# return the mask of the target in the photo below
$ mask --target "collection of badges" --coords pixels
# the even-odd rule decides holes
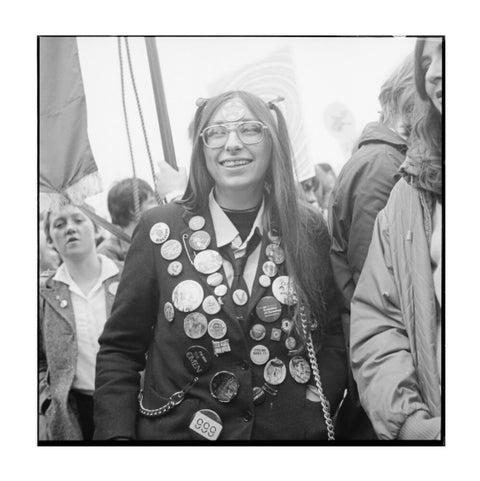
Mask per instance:
[[[250,330],[250,338],[257,343],[250,350],[250,360],[255,365],[264,367],[263,374],[265,385],[253,387],[253,400],[256,405],[263,402],[266,394],[277,395],[278,391],[275,387],[284,382],[288,370],[291,376],[297,383],[306,384],[311,376],[311,368],[306,359],[297,355],[292,356],[287,366],[278,356],[271,358],[269,348],[260,342],[266,338],[279,343],[284,336],[284,344],[291,357],[297,343],[295,338],[291,334],[294,323],[289,319],[285,318],[280,321],[279,327],[273,327],[267,332],[267,326],[281,319],[283,305],[292,306],[298,302],[288,275],[278,275],[279,267],[285,260],[285,255],[280,243],[280,237],[268,232],[270,242],[266,248],[267,261],[262,265],[262,273],[257,281],[263,287],[270,287],[274,296],[265,296],[260,299],[255,308],[256,316],[265,324],[255,323]],[[185,280],[178,283],[172,291],[172,302],[164,303],[164,314],[167,321],[171,323],[175,318],[175,309],[187,314],[183,322],[184,332],[189,339],[196,340],[207,334],[211,339],[214,357],[231,351],[230,342],[227,337],[228,327],[225,321],[217,317],[208,320],[205,314],[214,316],[220,312],[223,303],[222,298],[230,291],[220,270],[224,260],[218,251],[209,248],[211,241],[211,235],[203,229],[206,222],[203,216],[194,216],[188,221],[189,228],[193,231],[190,236],[184,236],[184,245],[187,250],[185,239],[196,254],[192,260],[187,251],[187,255],[197,271],[206,276],[206,283],[214,289],[214,295],[206,296],[200,283],[194,280]],[[161,256],[168,262],[167,273],[173,277],[179,276],[183,270],[182,263],[178,259],[182,252],[182,245],[178,240],[169,239],[170,229],[167,224],[160,222],[151,227],[150,238],[153,243],[161,245],[160,250]],[[209,386],[211,396],[219,402],[228,403],[236,397],[240,388],[239,379],[230,371],[219,371],[212,376]],[[205,439],[217,439],[222,427],[221,418],[213,411],[205,409],[196,412],[190,425],[190,430]],[[192,375],[199,376],[206,373],[212,365],[212,356],[207,348],[197,345],[191,345],[184,354],[184,365]],[[249,298],[248,293],[241,289],[236,289],[231,295],[233,302],[240,306],[246,305]],[[205,313],[199,312],[200,305]]]

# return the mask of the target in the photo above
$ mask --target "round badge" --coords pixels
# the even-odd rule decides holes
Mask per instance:
[[[253,340],[258,341],[262,340],[265,337],[266,333],[266,329],[263,325],[259,324],[254,324],[250,330],[250,336]]]
[[[285,340],[285,345],[288,350],[294,350],[296,346],[296,341],[294,337],[290,336]]]
[[[109,292],[113,295],[117,295],[116,294],[119,284],[119,282],[117,281],[111,283],[108,288]]]
[[[223,320],[216,318],[211,320],[208,324],[208,332],[209,334],[212,338],[217,340],[222,338],[226,335],[227,331],[227,326],[226,324]]]
[[[198,253],[195,257],[194,262],[194,266],[199,273],[206,274],[211,274],[219,270],[222,265],[223,261],[222,257],[217,251],[211,250],[205,250]]]
[[[226,371],[220,371],[215,374],[212,378],[210,382],[210,392],[213,398],[217,399],[220,402],[227,403],[233,400],[237,396],[240,384],[237,378],[233,373]]]
[[[267,234],[270,241],[275,244],[279,244],[281,240],[281,237],[279,236],[277,231],[271,230]]]
[[[271,279],[267,275],[263,274],[259,277],[259,284],[263,287],[269,287],[271,284]]]
[[[269,323],[276,321],[281,315],[282,307],[278,300],[271,296],[265,296],[257,303],[256,308],[256,312],[258,317],[263,321]]]
[[[263,345],[256,345],[251,349],[250,354],[250,358],[254,364],[258,365],[262,365],[266,363],[270,357],[270,353],[267,347]]]
[[[217,286],[221,284],[223,280],[223,276],[221,273],[217,272],[215,272],[207,277],[207,281],[206,279],[208,285],[213,287]]]
[[[205,312],[210,315],[213,315],[217,313],[221,310],[221,307],[218,301],[213,295],[208,295],[204,300],[202,304],[202,307]]]
[[[188,348],[184,356],[184,364],[190,373],[197,376],[206,373],[210,368],[212,363],[211,358],[209,351],[205,348],[201,346],[196,345]]]
[[[267,261],[263,264],[262,269],[265,275],[269,277],[273,277],[277,274],[278,270],[276,264],[271,261]]]
[[[192,248],[197,251],[201,251],[206,249],[210,245],[211,239],[210,235],[205,231],[200,230],[195,232],[191,235],[189,239],[189,243]]]
[[[187,280],[179,283],[174,289],[172,295],[173,305],[182,312],[192,312],[200,306],[203,300],[204,296],[203,288],[201,286],[198,282],[191,280]]]
[[[233,301],[236,305],[241,306],[245,305],[248,301],[248,295],[246,291],[242,289],[237,289],[232,293],[232,297]]]
[[[173,305],[169,302],[166,302],[164,306],[164,315],[168,322],[172,322],[174,319],[175,314]]]
[[[266,397],[265,392],[260,386],[254,386],[253,389],[252,394],[253,398],[253,402],[255,405],[259,405],[263,403],[264,402]]]
[[[273,282],[272,287],[272,291],[276,299],[277,299],[282,303],[290,306],[296,304],[297,300],[294,288],[292,282],[288,276],[278,276]]]
[[[202,313],[194,312],[187,315],[184,320],[184,330],[187,336],[192,339],[197,339],[202,337],[206,333],[207,329],[207,319]]]
[[[182,248],[181,244],[178,240],[172,239],[167,241],[162,245],[161,249],[161,253],[162,257],[166,260],[173,260],[179,257],[180,253],[181,255]]]
[[[275,244],[269,244],[266,248],[266,254],[270,261],[271,261],[278,265],[278,264],[282,264],[285,260],[285,255],[283,250],[279,245]]]
[[[62,308],[66,308],[68,305],[68,301],[64,299],[60,301],[60,307]]]
[[[278,358],[272,358],[267,364],[264,369],[264,378],[266,382],[272,385],[278,385],[282,383],[285,379],[286,375],[286,367],[284,363]]]
[[[160,222],[153,225],[150,230],[150,238],[153,243],[157,244],[161,244],[165,242],[168,238],[170,234],[170,230],[168,225],[162,222]]]
[[[225,295],[227,293],[228,289],[226,285],[222,284],[221,284],[217,286],[216,286],[214,290],[215,295],[219,297],[221,297]]]
[[[168,266],[167,270],[169,274],[173,277],[175,277],[179,275],[182,272],[183,268],[181,262],[177,261],[172,261]]]
[[[282,319],[282,321],[281,328],[283,332],[288,333],[291,331],[293,324],[294,323],[290,320],[285,318],[286,319]]]
[[[194,216],[189,220],[188,224],[190,228],[191,229],[195,231],[202,229],[205,225],[206,222],[204,217],[200,216]]]
[[[311,376],[311,369],[308,363],[303,357],[299,356],[294,356],[289,363],[289,371],[294,380],[298,383],[302,384],[306,384],[309,380]]]

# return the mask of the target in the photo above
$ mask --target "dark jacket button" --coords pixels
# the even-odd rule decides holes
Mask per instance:
[[[246,361],[241,361],[240,364],[240,368],[245,371],[249,369],[249,363]]]
[[[248,422],[251,421],[252,417],[252,413],[251,412],[247,410],[242,414],[242,418],[244,422]]]

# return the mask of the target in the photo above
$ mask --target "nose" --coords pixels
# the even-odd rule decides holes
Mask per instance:
[[[230,130],[228,133],[227,140],[225,146],[225,150],[229,152],[236,152],[242,149],[243,145],[237,134],[236,130]]]
[[[70,220],[68,220],[66,226],[66,234],[68,235],[76,232],[76,226],[74,222]]]

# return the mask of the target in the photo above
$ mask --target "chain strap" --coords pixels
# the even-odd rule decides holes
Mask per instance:
[[[143,416],[150,417],[160,417],[166,414],[183,401],[187,392],[189,391],[198,380],[200,378],[195,377],[192,381],[185,386],[182,390],[178,391],[171,395],[168,402],[164,405],[159,408],[155,409],[148,409],[144,407],[143,402],[143,390],[140,391],[138,397],[139,411]]]
[[[335,441],[334,428],[330,413],[330,405],[328,400],[324,394],[321,380],[317,361],[313,345],[311,333],[308,329],[308,325],[305,313],[305,309],[303,303],[300,306],[300,313],[302,328],[307,344],[306,343],[310,363],[313,371],[315,381],[320,397],[324,419],[327,427],[328,439],[330,441]]]

